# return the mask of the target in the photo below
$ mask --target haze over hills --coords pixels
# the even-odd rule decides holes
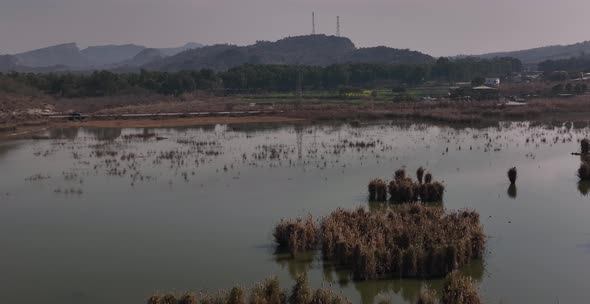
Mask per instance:
[[[123,65],[127,66],[132,65],[142,65],[147,63],[145,53],[139,59],[135,58],[148,48],[144,46],[131,44],[119,45],[92,46],[81,50],[75,43],[67,43],[48,47],[30,51],[13,55],[4,55],[0,56],[0,70],[33,71],[89,70],[102,69],[111,69]],[[180,47],[156,49],[151,49],[149,58],[155,60],[168,56],[172,56],[184,51],[196,48],[202,47],[202,44],[194,43],[188,43]],[[157,56],[153,55],[157,52]]]
[[[405,64],[433,62],[434,58],[421,52],[385,47],[364,48],[358,49],[349,38],[321,35],[309,35],[284,38],[275,42],[261,41],[249,46],[223,45],[214,45],[188,51],[147,64],[143,68],[156,70],[171,71],[203,69],[224,70],[244,64],[295,64],[324,66],[337,63],[368,63]]]
[[[503,52],[499,52],[477,55],[475,57],[483,58],[506,57],[513,57],[519,59],[526,65],[531,66],[535,66],[539,63],[546,60],[566,59],[586,54],[590,54],[590,40],[570,45],[556,45],[516,51]]]
[[[0,71],[44,72],[73,70],[78,71],[87,71],[104,69],[122,72],[127,71],[137,71],[141,68],[164,71],[195,70],[202,69],[225,70],[244,64],[295,64],[324,66],[337,63],[374,63],[397,64],[416,64],[432,62],[434,58],[426,54],[406,49],[399,49],[382,46],[358,49],[350,39],[342,37],[322,35],[305,35],[285,38],[274,42],[260,41],[252,45],[244,46],[225,44],[206,46],[196,43],[189,43],[183,46],[174,48],[149,48],[136,44],[92,46],[81,50],[75,43],[62,44],[13,55],[0,55]],[[521,60],[524,65],[534,68],[542,61],[576,57],[590,53],[590,41],[568,45],[558,45],[508,52],[497,52],[471,56],[478,58],[513,57]]]

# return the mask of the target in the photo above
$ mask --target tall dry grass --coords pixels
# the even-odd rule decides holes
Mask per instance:
[[[454,272],[449,274],[445,282],[443,289],[442,300],[442,304],[480,304],[481,302],[478,289],[472,279],[469,278],[462,275],[458,272]]]
[[[318,229],[310,214],[306,219],[298,218],[294,220],[281,220],[279,224],[275,226],[273,236],[280,249],[288,249],[290,253],[294,256],[298,253],[314,249],[318,243]]]
[[[412,178],[407,176],[404,169],[400,169],[395,171],[393,180],[385,187],[386,182],[381,179],[374,179],[370,181],[368,187],[370,200],[377,200],[383,201],[387,199],[387,191],[390,195],[390,200],[395,203],[404,203],[421,201],[424,202],[442,202],[445,188],[442,183],[437,182],[433,182],[432,174],[427,172],[424,177],[425,170],[421,167],[416,171],[417,181],[412,180]]]
[[[367,211],[361,208],[350,211],[339,209],[321,220],[319,234],[316,238],[324,258],[351,270],[355,279],[364,280],[390,277],[419,278],[429,278],[442,277],[475,259],[482,257],[486,239],[477,213],[469,210],[447,213],[441,208],[424,206],[420,204],[407,204],[393,207],[387,207],[374,211]]]

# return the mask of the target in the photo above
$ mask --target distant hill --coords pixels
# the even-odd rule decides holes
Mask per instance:
[[[149,49],[144,46],[132,44],[116,45],[92,46],[82,50],[74,43],[68,43],[35,50],[13,55],[4,55],[0,56],[0,71],[8,71],[13,70],[26,72],[43,71],[85,70],[112,69],[122,66],[139,66],[164,57],[175,55],[182,52],[196,48],[202,47],[202,45],[197,43],[188,43],[184,46],[172,48],[153,49]]]
[[[319,35],[308,35],[282,39],[275,42],[261,41],[249,46],[219,45],[209,46],[183,52],[148,64],[143,67],[147,69],[167,71],[192,70],[203,69],[224,70],[244,64],[295,64],[324,66],[337,63],[359,62],[386,63],[396,64],[403,63],[420,63],[433,62],[434,60],[431,56],[414,51],[389,48],[384,47],[357,49],[350,39],[342,37]]]
[[[17,65],[24,66],[32,68],[53,66],[58,65],[65,65],[72,68],[81,68],[91,65],[91,60],[82,54],[75,43],[68,43],[44,48],[14,55],[17,59]]]
[[[91,64],[95,66],[100,66],[111,65],[119,63],[132,58],[145,49],[147,48],[139,45],[129,44],[124,45],[115,45],[95,46],[89,47],[85,49],[80,51],[81,54],[90,60]]]
[[[165,57],[162,51],[159,49],[148,48],[143,50],[131,59],[121,62],[119,65],[120,68],[129,67],[139,67],[155,61],[160,60]]]
[[[203,44],[191,42],[192,43],[188,43],[181,47],[171,48],[162,48],[156,49],[161,52],[163,56],[172,56],[177,55],[177,54],[188,50],[200,48],[204,46]]]
[[[14,69],[17,65],[18,60],[15,56],[9,55],[0,55],[0,71]]]
[[[491,53],[479,55],[475,57],[483,58],[506,57],[513,57],[521,60],[526,65],[535,65],[543,61],[548,60],[569,59],[567,58],[578,57],[585,54],[590,54],[590,41],[583,42],[569,45],[558,45],[535,48],[517,51]]]

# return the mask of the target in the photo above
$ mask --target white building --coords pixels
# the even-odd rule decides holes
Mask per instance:
[[[484,84],[486,86],[492,87],[496,87],[500,86],[500,78],[486,78]]]

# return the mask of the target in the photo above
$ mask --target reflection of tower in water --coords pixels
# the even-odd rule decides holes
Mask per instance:
[[[303,126],[298,124],[296,126],[295,124],[296,140],[297,149],[298,159],[301,160],[302,158],[302,150],[303,130]]]

